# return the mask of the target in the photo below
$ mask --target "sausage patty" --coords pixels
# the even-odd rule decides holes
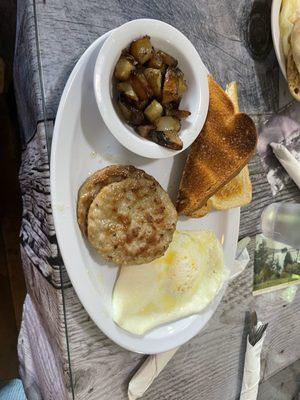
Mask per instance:
[[[143,177],[137,179],[132,177],[105,185],[94,198],[88,212],[87,235],[90,242],[104,258],[119,265],[138,264],[147,263],[163,255],[171,242],[177,221],[177,213],[168,195],[154,178],[150,179]]]
[[[95,172],[94,174],[87,178],[80,188],[78,193],[77,208],[77,218],[79,226],[83,234],[87,236],[87,217],[90,206],[93,200],[102,188],[114,182],[118,182],[124,179],[131,177],[137,179],[141,177],[153,180],[154,178],[147,174],[142,170],[138,169],[133,166],[111,165]]]

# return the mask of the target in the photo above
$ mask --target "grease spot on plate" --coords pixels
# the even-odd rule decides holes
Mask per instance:
[[[66,208],[66,206],[62,203],[55,203],[54,206],[56,210],[60,212],[64,212]]]

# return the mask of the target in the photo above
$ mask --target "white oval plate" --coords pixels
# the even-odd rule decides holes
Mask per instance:
[[[110,164],[131,164],[143,169],[155,177],[174,199],[187,152],[182,153],[173,158],[157,160],[147,159],[132,153],[126,149],[110,134],[100,116],[94,96],[93,87],[93,73],[96,57],[109,32],[95,41],[80,58],[69,78],[64,90],[59,106],[54,129],[51,153],[51,197],[55,227],[59,246],[68,274],[80,300],[88,313],[98,327],[112,340],[128,350],[148,354],[163,352],[185,343],[202,329],[213,314],[225,290],[226,282],[212,303],[201,313],[159,327],[142,336],[135,336],[118,327],[113,321],[111,315],[111,296],[118,269],[107,265],[101,258],[86,242],[83,238],[77,224],[76,213],[77,192],[80,186],[89,174]],[[180,218],[177,229],[187,229],[191,230],[208,229],[215,231],[224,248],[226,265],[232,266],[238,237],[240,209],[234,209],[222,212],[213,212],[201,219]]]

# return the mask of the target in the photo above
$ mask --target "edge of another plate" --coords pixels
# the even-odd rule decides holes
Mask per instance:
[[[286,75],[285,58],[282,50],[280,34],[279,18],[282,0],[273,0],[272,2],[271,13],[271,29],[273,44],[277,60],[280,67],[282,73],[286,80]]]

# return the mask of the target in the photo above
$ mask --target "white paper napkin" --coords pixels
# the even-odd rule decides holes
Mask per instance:
[[[240,400],[256,400],[257,398],[258,389],[260,378],[260,366],[262,346],[266,335],[265,331],[262,337],[253,347],[249,341],[249,335],[247,338],[247,346],[245,358],[243,379]],[[262,324],[259,320],[257,327],[261,326]]]
[[[132,378],[129,383],[128,388],[128,400],[135,400],[141,397],[149,387],[155,379],[164,368],[176,352],[179,347],[175,348],[166,352],[154,355],[148,356],[146,360]],[[245,238],[239,242],[237,249],[237,258],[234,263],[229,280],[236,278],[246,267],[250,259],[249,254],[246,248],[242,249],[247,243],[248,245],[248,240]]]
[[[164,368],[169,361],[180,347],[176,347],[176,348],[163,353],[161,353],[154,355],[148,356],[146,360],[139,369],[133,377],[129,383],[128,390],[128,396],[129,400],[135,400],[141,397],[149,387],[155,379]]]
[[[300,187],[300,164],[296,159],[284,145],[276,143],[270,143],[270,144],[275,155],[288,174],[298,187],[299,189]]]

